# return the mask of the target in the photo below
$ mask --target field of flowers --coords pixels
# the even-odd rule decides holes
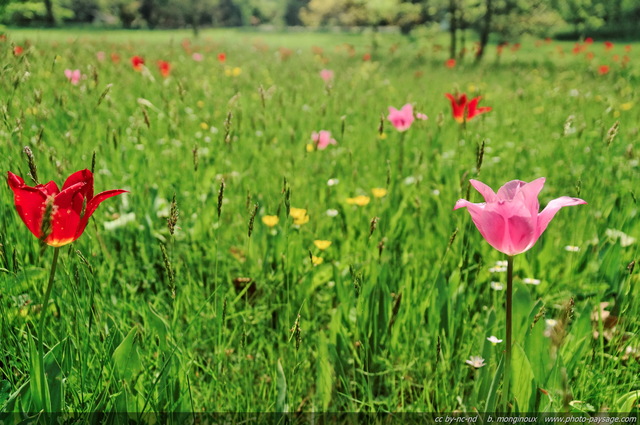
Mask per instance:
[[[131,417],[143,412],[387,412],[569,412],[590,415],[605,411],[637,413],[640,400],[640,301],[638,290],[640,162],[640,66],[637,62],[638,45],[587,39],[577,44],[535,39],[492,48],[482,64],[474,64],[472,44],[466,57],[447,61],[446,46],[437,39],[404,39],[394,35],[272,34],[209,30],[196,39],[185,33],[129,33],[8,31],[0,36],[0,167],[8,180],[0,195],[0,412],[43,412],[130,412]]]

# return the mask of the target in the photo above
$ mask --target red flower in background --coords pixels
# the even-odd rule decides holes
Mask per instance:
[[[94,181],[92,172],[86,169],[74,173],[68,177],[60,190],[55,182],[51,181],[43,185],[39,184],[34,187],[27,186],[22,178],[8,171],[8,184],[14,193],[14,201],[18,214],[27,227],[35,236],[51,246],[58,247],[68,244],[76,240],[82,235],[91,216],[102,202],[111,197],[127,192],[123,190],[109,190],[94,196]]]
[[[610,72],[610,67],[607,65],[601,65],[598,69],[598,73],[601,75],[605,75]]]
[[[142,68],[145,62],[143,58],[139,56],[136,55],[131,58],[131,63],[134,69],[134,70],[138,71],[142,70]]]
[[[161,74],[164,78],[166,78],[170,75],[171,67],[170,63],[166,61],[162,60],[158,60],[157,64]]]
[[[111,53],[111,61],[115,64],[119,63],[120,61],[120,57],[119,55],[115,53]]]
[[[592,44],[593,42],[593,41],[592,37],[588,37],[583,41],[587,44]]]
[[[606,41],[604,42],[605,50],[610,50],[614,47],[613,43],[609,41]]]
[[[467,97],[464,93],[459,95],[457,98],[447,92],[445,96],[450,100],[452,108],[452,112],[455,120],[460,123],[463,123],[483,113],[491,111],[492,107],[477,107],[478,102],[480,101],[481,97],[477,97],[467,102]],[[466,110],[466,116],[464,115]]]
[[[220,63],[224,63],[226,60],[226,53],[222,52],[218,54],[218,60]]]
[[[445,66],[450,69],[454,68],[456,64],[456,60],[452,58],[449,59],[445,61]]]
[[[13,51],[14,56],[18,56],[22,54],[23,52],[23,48],[20,46],[14,46]]]
[[[367,61],[371,60],[371,54],[369,53],[365,53],[362,58],[363,61]]]

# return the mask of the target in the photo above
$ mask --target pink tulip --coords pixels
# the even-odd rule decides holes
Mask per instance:
[[[332,81],[334,77],[334,71],[326,69],[324,69],[320,71],[320,77],[325,81],[323,82],[328,83]]]
[[[387,118],[391,123],[397,130],[402,132],[409,129],[414,120],[413,107],[410,103],[403,106],[401,110],[398,110],[393,107],[389,107],[389,114]]]
[[[66,69],[64,73],[66,77],[72,84],[77,85],[79,82],[81,77],[81,73],[79,69],[74,70]]]
[[[497,194],[488,186],[478,180],[470,180],[471,185],[485,198],[485,203],[472,203],[463,199],[458,200],[455,205],[454,210],[467,207],[474,223],[487,242],[497,250],[510,256],[522,253],[530,249],[537,241],[559,209],[563,207],[586,204],[585,200],[564,196],[550,201],[543,211],[539,213],[539,206],[538,195],[545,183],[545,178],[541,177],[529,183],[517,180],[510,181],[501,187]]]
[[[313,132],[312,139],[316,144],[318,150],[323,150],[330,145],[336,145],[337,143],[335,139],[331,138],[331,132],[324,130],[319,131],[321,132]]]

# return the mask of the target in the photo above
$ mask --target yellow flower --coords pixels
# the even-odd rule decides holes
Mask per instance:
[[[372,190],[372,194],[377,198],[381,198],[386,196],[388,192],[387,189],[383,188],[373,188]]]
[[[274,215],[266,215],[262,217],[262,222],[269,227],[273,227],[278,224],[279,220],[279,217]]]
[[[315,266],[317,266],[323,263],[324,261],[324,259],[320,257],[314,256],[312,256],[312,264]]]
[[[633,104],[632,102],[628,102],[620,105],[620,109],[624,111],[630,110],[633,106]]]
[[[307,211],[306,209],[291,207],[289,213],[292,218],[297,219],[301,218],[307,215]]]
[[[225,68],[225,75],[228,76],[232,76],[232,70],[229,68]]]
[[[240,75],[242,71],[241,68],[237,67],[235,67],[234,69],[233,67],[232,74],[235,78],[236,77]]]
[[[620,111],[616,110],[613,113],[613,117],[615,118],[619,118],[620,116]]]
[[[309,152],[313,152],[314,150],[314,145],[312,144],[307,144],[306,147],[306,151]]]
[[[202,100],[198,100],[200,101],[197,101],[196,105],[200,108],[203,108],[205,104],[204,103]]]
[[[365,206],[370,202],[370,198],[367,196],[360,195],[353,198],[347,198],[346,201],[349,205]]]
[[[320,251],[327,249],[332,243],[331,241],[325,240],[314,240],[314,244]]]
[[[308,221],[309,223],[309,215],[305,215],[303,216],[294,218],[294,223],[295,225],[299,225],[306,224]]]
[[[208,130],[209,128],[208,124],[204,122],[201,122],[200,125],[201,129],[204,130]]]
[[[381,133],[383,134],[379,134],[378,138],[381,140],[385,140],[387,137],[386,133]]]

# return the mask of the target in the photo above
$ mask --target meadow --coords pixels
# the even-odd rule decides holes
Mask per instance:
[[[7,30],[0,42],[2,77],[0,81],[0,168],[33,184],[24,146],[31,148],[40,182],[61,183],[76,170],[93,169],[96,193],[117,188],[129,191],[102,202],[79,240],[61,247],[50,301],[43,305],[54,249],[40,243],[21,221],[8,185],[0,193],[0,411],[32,415],[40,411],[75,412],[88,420],[93,412],[184,412],[568,412],[588,416],[604,412],[628,412],[637,417],[640,400],[640,302],[638,291],[639,184],[640,74],[636,43],[576,43],[526,39],[518,45],[492,46],[483,62],[475,65],[471,52],[447,66],[447,45],[439,38],[405,39],[393,34],[266,34],[226,30],[204,31],[198,39],[185,32],[118,32]],[[496,190],[510,180],[546,178],[539,205],[563,195],[582,198],[587,204],[560,210],[534,246],[514,259],[513,371],[509,396],[503,383],[505,322],[506,257],[485,242],[466,210],[452,211],[458,199],[484,202],[468,180],[478,179]],[[444,93],[465,93],[492,110],[459,124]],[[399,109],[407,103],[428,116],[401,133],[387,119],[389,105]],[[40,315],[47,315],[44,337],[44,382],[37,351]],[[311,134],[327,130],[336,143],[320,149]],[[131,60],[136,55],[145,61],[135,70]],[[334,71],[332,78],[320,78],[322,69]]]

